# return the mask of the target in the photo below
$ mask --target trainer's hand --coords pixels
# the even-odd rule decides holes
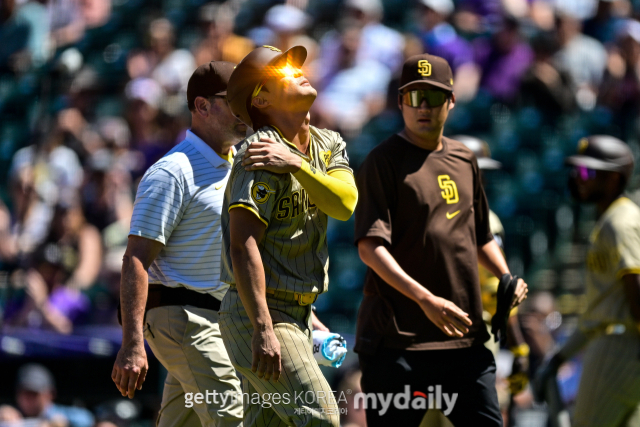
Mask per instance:
[[[469,318],[469,315],[459,308],[452,302],[443,298],[435,296],[430,296],[423,301],[420,305],[422,309],[429,319],[448,336],[456,337],[460,337],[469,332],[468,326],[472,326],[472,322]]]
[[[527,298],[528,290],[528,286],[521,277],[519,278],[516,286],[516,290],[515,290],[511,307],[512,309],[519,305]]]
[[[118,352],[111,376],[116,386],[123,396],[128,396],[130,399],[134,397],[135,390],[141,390],[142,385],[145,380],[148,369],[148,364],[143,341],[127,344],[123,344]]]
[[[274,332],[273,327],[270,325],[260,329],[255,327],[252,339],[252,372],[257,372],[258,377],[268,381],[270,378],[276,383],[280,377],[281,369],[281,353],[280,344]]]
[[[291,151],[281,144],[272,139],[265,137],[261,137],[260,142],[253,142],[247,149],[243,157],[242,164],[247,171],[254,170],[266,170],[275,173],[294,173],[298,171],[302,165],[302,158]]]

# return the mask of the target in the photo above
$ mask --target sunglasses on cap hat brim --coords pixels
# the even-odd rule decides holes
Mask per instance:
[[[430,108],[438,107],[444,104],[450,95],[443,91],[435,89],[411,89],[413,90],[401,91],[399,92],[399,96],[401,97],[403,104],[415,108],[420,107],[425,100],[427,105]]]

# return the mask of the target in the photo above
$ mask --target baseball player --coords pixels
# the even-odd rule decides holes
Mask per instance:
[[[225,194],[222,219],[224,240],[221,280],[231,285],[222,302],[220,320],[222,336],[232,362],[243,378],[243,388],[252,401],[245,404],[245,425],[258,426],[339,426],[338,409],[330,388],[312,354],[311,305],[328,287],[328,255],[326,235],[328,216],[347,221],[355,208],[357,192],[343,141],[339,134],[309,126],[309,110],[317,94],[300,71],[306,57],[306,48],[297,45],[285,52],[264,45],[254,50],[239,63],[229,80],[228,101],[233,113],[257,132],[246,139],[238,153]],[[268,405],[255,403],[273,399]]]
[[[242,399],[240,382],[225,350],[220,334],[217,312],[228,285],[220,281],[222,235],[221,222],[224,189],[231,171],[234,146],[245,137],[247,127],[230,113],[226,100],[227,86],[234,64],[227,62],[211,62],[196,69],[188,83],[187,98],[192,117],[192,125],[184,140],[151,167],[142,178],[137,193],[126,252],[123,259],[121,291],[123,342],[114,365],[112,377],[123,396],[133,397],[136,389],[141,389],[148,367],[143,340],[143,335],[156,357],[168,371],[157,426],[242,426]],[[203,400],[193,399],[199,392],[204,396]],[[191,397],[188,402],[184,399],[187,392]]]
[[[517,307],[511,311],[508,323],[507,346],[514,356],[512,371],[508,379],[512,395],[518,394],[528,385],[529,356],[530,348],[524,339],[517,315]],[[496,297],[499,283],[499,279],[483,266],[479,264],[479,280],[481,288],[484,320],[490,334],[491,334],[491,320],[496,311]],[[487,142],[475,137],[464,135],[458,135],[451,138],[461,142],[474,153],[477,160],[484,187],[484,171],[497,170],[503,167],[501,163],[491,158],[491,152]],[[489,226],[494,239],[504,253],[504,228],[499,218],[493,211],[489,209]],[[485,344],[493,353],[495,358],[499,350],[499,344],[492,337]]]
[[[411,57],[403,64],[398,102],[405,124],[404,130],[379,144],[364,161],[357,178],[360,201],[357,206],[355,239],[361,259],[369,266],[364,288],[364,298],[359,311],[355,350],[359,355],[363,392],[376,395],[408,392],[417,399],[411,406],[393,405],[384,413],[371,406],[366,407],[367,426],[418,426],[429,406],[441,409],[455,426],[502,426],[495,384],[495,359],[483,344],[489,337],[483,321],[477,265],[479,261],[495,275],[512,281],[503,254],[490,231],[488,206],[475,155],[461,143],[443,136],[443,128],[450,109],[454,107],[453,80],[450,64],[440,57],[425,54]],[[520,279],[506,308],[517,305],[526,297],[527,285]],[[437,395],[434,399],[418,398]]]
[[[598,220],[591,234],[586,263],[586,285],[587,309],[579,320],[579,326],[563,347],[540,370],[534,383],[537,399],[545,398],[548,379],[554,379],[560,365],[586,346],[582,373],[574,411],[574,426],[614,427],[637,425],[640,400],[640,335],[637,328],[640,323],[640,208],[624,196],[623,192],[633,173],[634,161],[631,151],[625,143],[611,136],[597,135],[579,140],[577,154],[567,158],[566,163],[573,166],[569,184],[572,194],[579,202],[596,204]]]

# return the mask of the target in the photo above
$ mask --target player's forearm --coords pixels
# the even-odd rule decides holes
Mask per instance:
[[[293,174],[308,194],[310,199],[317,207],[328,215],[336,219],[344,221],[348,220],[354,212],[358,197],[357,189],[352,174],[346,171],[336,171],[328,175],[310,166],[308,162],[303,161],[302,166],[298,171]]]
[[[137,258],[126,253],[123,258],[123,264],[121,272],[121,281],[120,296],[121,312],[123,332],[123,344],[128,344],[134,342],[140,343],[144,341],[143,332],[143,321],[148,292],[148,274],[141,261]]]
[[[498,278],[505,274],[510,274],[510,272],[503,254],[495,240],[492,239],[490,242],[478,247],[478,262]]]
[[[378,239],[370,238],[364,238],[359,241],[358,248],[360,257],[365,264],[378,274],[384,281],[407,297],[420,304],[434,295],[431,292],[408,275],[397,262],[387,249]]]
[[[261,329],[272,326],[272,321],[266,301],[266,294],[265,275],[261,257],[257,243],[252,238],[244,244],[232,244],[230,253],[231,257],[236,285],[240,298],[254,328]]]

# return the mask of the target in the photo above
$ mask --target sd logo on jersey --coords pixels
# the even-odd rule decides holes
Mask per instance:
[[[459,199],[457,187],[455,181],[451,180],[449,175],[438,175],[438,181],[439,187],[443,190],[441,193],[442,197],[446,200],[447,204],[453,204],[458,203]]]
[[[251,193],[252,198],[256,203],[261,204],[265,203],[269,198],[272,193],[275,193],[275,190],[271,190],[267,184],[262,182],[258,182],[252,186]]]

